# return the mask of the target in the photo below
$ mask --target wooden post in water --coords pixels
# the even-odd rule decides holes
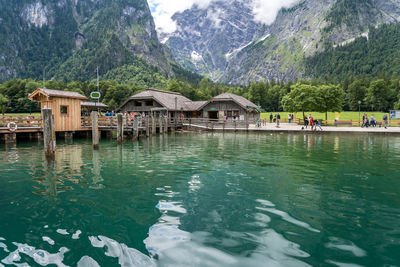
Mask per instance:
[[[56,158],[55,157],[56,143],[55,135],[54,118],[52,114],[52,109],[46,108],[44,108],[43,110],[42,108],[43,124],[44,147],[46,157],[52,159]]]
[[[16,137],[16,133],[8,133],[4,135],[5,143],[8,144],[16,144],[17,139]]]
[[[123,136],[123,115],[122,113],[118,113],[117,116],[117,142],[119,145],[122,144]]]
[[[168,126],[169,128],[168,123],[168,114],[165,118],[165,127],[164,125],[165,129],[165,133],[168,133]]]
[[[163,129],[162,118],[160,117],[158,118],[159,126],[159,130],[160,136],[163,132]]]
[[[93,111],[91,112],[92,128],[92,137],[93,147],[94,149],[98,149],[99,147],[99,137],[98,120],[98,113],[97,111]]]
[[[157,125],[156,124],[156,120],[153,113],[152,114],[151,118],[152,122],[152,135],[156,135],[156,129]]]
[[[146,128],[146,137],[149,137],[150,136],[149,121],[149,117],[147,117],[145,118]]]
[[[245,114],[245,119],[246,127],[246,131],[248,131],[249,126],[248,119],[248,115],[246,111]]]

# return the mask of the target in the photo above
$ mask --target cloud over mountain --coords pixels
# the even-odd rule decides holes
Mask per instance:
[[[172,17],[175,13],[184,11],[191,8],[196,5],[199,8],[207,8],[211,2],[223,1],[227,1],[231,2],[233,0],[148,0],[156,25],[158,33],[172,33],[177,30],[177,26]],[[248,5],[252,8],[254,17],[252,19],[258,22],[269,25],[274,22],[280,9],[284,8],[288,8],[293,6],[301,0],[235,0],[237,1],[248,2]]]

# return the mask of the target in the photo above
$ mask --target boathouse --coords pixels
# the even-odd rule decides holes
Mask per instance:
[[[227,118],[233,120],[257,120],[260,116],[260,111],[256,105],[244,97],[229,93],[225,93],[217,96],[208,101],[192,101],[179,93],[150,88],[149,88],[131,97],[120,106],[119,111],[122,112],[139,112],[137,113],[148,115],[152,113],[160,114],[163,116],[168,115],[168,117],[177,117],[182,114],[185,118],[205,118],[222,120]]]
[[[199,108],[207,102],[205,101],[192,101],[179,93],[150,88],[132,96],[122,104],[118,111],[121,112],[136,112],[147,116],[153,113],[163,116],[167,116],[171,118],[178,117],[182,114],[185,118],[197,117],[201,117],[201,112],[197,112]]]
[[[247,99],[241,96],[236,95],[231,93],[223,93],[213,98],[201,107],[203,115],[203,118],[216,119],[222,120],[227,118],[230,120],[256,120],[260,118],[260,112],[258,106]]]
[[[41,109],[46,108],[51,108],[54,119],[55,132],[70,132],[82,130],[81,121],[81,117],[83,113],[90,113],[95,107],[106,108],[107,106],[101,103],[86,102],[87,97],[77,92],[38,88],[28,96],[31,101],[40,102],[41,104]]]

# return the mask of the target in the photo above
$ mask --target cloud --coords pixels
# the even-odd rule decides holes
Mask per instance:
[[[175,13],[184,11],[191,8],[196,5],[200,8],[206,8],[214,1],[226,1],[231,2],[234,0],[148,0],[155,22],[156,26],[158,32],[167,34],[175,32],[177,29],[177,23],[171,18]],[[274,22],[280,9],[285,8],[290,8],[296,4],[301,0],[235,0],[238,1],[242,1],[247,2],[252,9],[254,15],[253,19],[258,22],[269,25]]]
[[[298,0],[253,0],[251,5],[253,10],[254,18],[255,21],[268,25],[272,24],[275,20],[277,16],[279,11],[283,8],[288,8],[292,7],[300,1]]]
[[[167,33],[172,33],[177,30],[176,22],[172,20],[172,17],[175,13],[184,11],[191,8],[196,5],[200,8],[207,8],[213,0],[148,0],[150,8],[152,12],[155,21],[156,27],[158,32]]]

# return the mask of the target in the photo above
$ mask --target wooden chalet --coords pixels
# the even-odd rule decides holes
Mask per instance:
[[[260,116],[260,112],[258,108],[255,104],[243,97],[229,93],[225,93],[215,97],[208,101],[192,101],[179,93],[150,88],[130,97],[127,101],[125,101],[119,109],[120,112],[139,112],[137,113],[148,115],[155,112],[164,116],[168,114],[168,117],[177,117],[181,114],[183,114],[185,118],[205,118],[222,120],[227,118],[233,120],[257,120]]]
[[[95,104],[92,102],[85,102],[88,98],[79,93],[71,91],[52,90],[50,89],[38,88],[28,96],[31,101],[40,102],[41,104],[41,109],[46,108],[51,108],[54,116],[55,132],[70,132],[82,130],[81,121],[82,113],[86,112],[89,114],[94,108]],[[107,106],[101,103],[96,103],[96,106],[102,108],[106,108]]]
[[[260,111],[257,105],[245,98],[231,93],[224,93],[215,97],[209,101],[205,105],[201,107],[203,114],[203,118],[216,119],[225,119],[227,118],[231,120],[256,120],[260,118]]]
[[[206,103],[206,101],[192,101],[179,93],[175,92],[161,90],[157,89],[149,88],[131,97],[122,104],[118,111],[123,112],[133,112],[146,115],[147,116],[152,113],[157,115],[166,116],[171,118],[178,117],[182,114],[186,117],[200,117],[202,113],[198,112],[198,108],[202,105]]]

